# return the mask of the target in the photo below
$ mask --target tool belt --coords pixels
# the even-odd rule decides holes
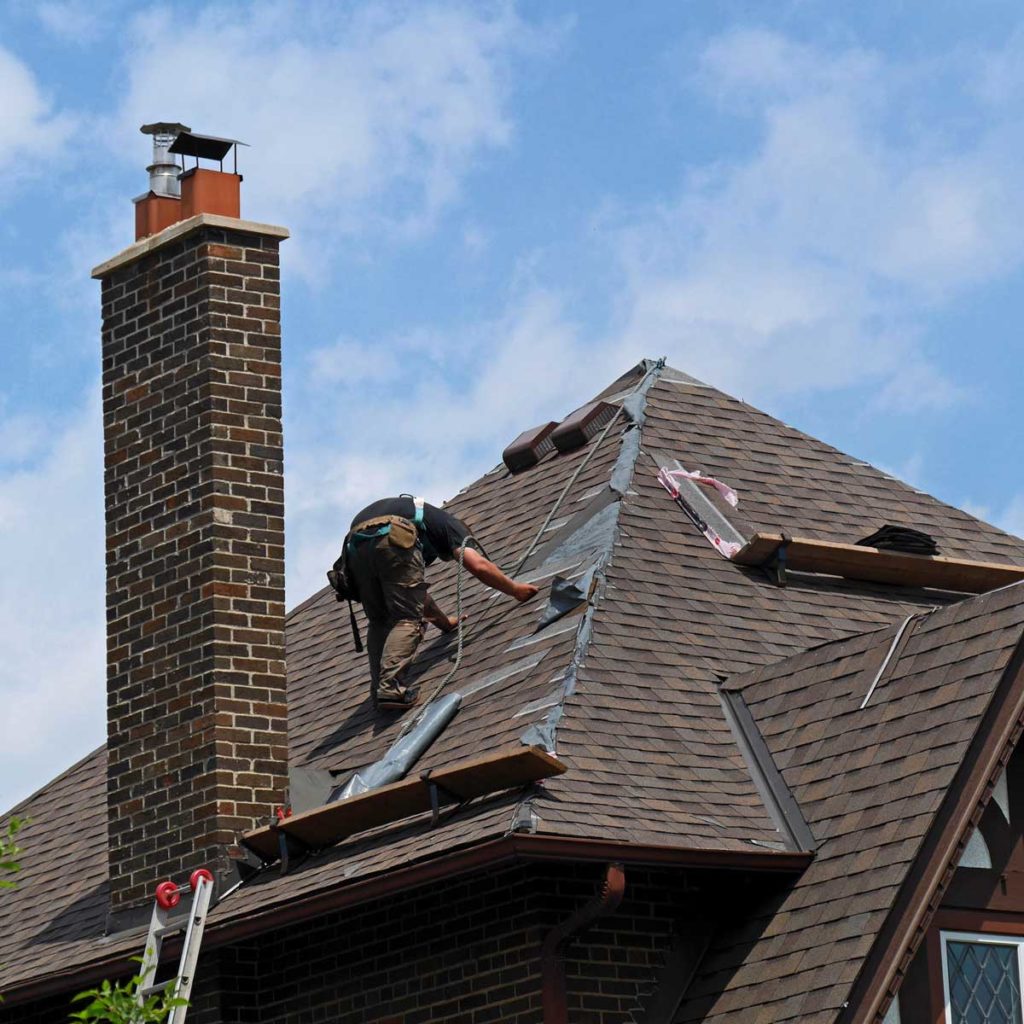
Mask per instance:
[[[416,525],[406,518],[393,515],[369,519],[354,526],[350,533],[350,543],[355,545],[367,540],[388,537],[390,543],[400,548],[409,549],[416,545],[418,538],[418,531]]]

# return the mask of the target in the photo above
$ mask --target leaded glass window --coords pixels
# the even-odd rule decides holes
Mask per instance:
[[[1023,1024],[1021,996],[1021,942],[1013,938],[962,934],[943,934],[943,945],[948,1024]]]

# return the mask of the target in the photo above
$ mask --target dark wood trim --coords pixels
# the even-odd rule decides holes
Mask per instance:
[[[929,1024],[946,1024],[945,1011],[945,999],[941,947],[941,932],[971,932],[983,934],[1024,937],[1024,912],[1017,913],[984,909],[966,909],[941,907],[935,913],[921,952],[925,956],[928,978],[928,998],[927,1017],[920,1015],[921,1020],[927,1020]]]
[[[939,908],[934,917],[933,924],[935,931],[959,931],[1016,936],[1024,936],[1024,911],[1018,912],[984,909]]]
[[[970,834],[979,821],[999,775],[1008,762],[1024,728],[1024,635],[1020,636],[953,781],[873,947],[855,981],[842,1021],[858,1023],[880,1021],[928,930],[932,918],[955,871]]]
[[[945,998],[942,965],[941,943],[938,929],[932,927],[929,931],[925,941],[925,952],[929,982],[930,1011],[934,1024],[946,1024],[945,1011]]]
[[[614,860],[635,865],[688,867],[743,870],[773,873],[777,872],[798,874],[807,868],[814,858],[812,853],[804,851],[781,851],[752,848],[745,850],[690,849],[657,845],[623,843],[611,840],[598,840],[542,835],[517,835],[508,838],[514,844],[518,858],[523,860],[572,861]]]

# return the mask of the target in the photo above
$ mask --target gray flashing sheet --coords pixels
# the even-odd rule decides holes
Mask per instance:
[[[611,497],[609,501],[595,499],[593,505],[601,507],[596,513],[586,509],[590,513],[589,518],[582,522],[569,533],[553,539],[550,544],[543,547],[532,557],[528,566],[536,576],[546,563],[566,562],[571,560],[588,561],[597,561],[614,542],[617,527],[618,513],[618,497]],[[573,526],[572,520],[567,528]]]
[[[647,372],[624,403],[629,402],[631,423],[623,434],[620,449],[612,475],[614,484],[592,500],[606,503],[561,544],[556,551],[547,551],[545,559],[566,558],[569,552],[590,552],[595,561],[590,571],[587,608],[581,619],[572,658],[563,678],[561,688],[561,699],[553,705],[548,705],[547,715],[531,725],[519,737],[524,745],[537,745],[554,754],[556,750],[557,728],[563,714],[565,702],[575,691],[577,677],[592,636],[594,619],[606,586],[606,568],[618,538],[621,498],[629,488],[641,449],[640,442],[647,394],[664,368],[664,359],[654,363],[646,363]]]
[[[578,626],[573,622],[559,622],[560,616],[540,626],[537,632],[524,635],[511,642],[505,649],[507,652],[519,650],[548,640],[552,638],[575,630]]]
[[[560,576],[554,577],[551,583],[549,601],[541,616],[539,628],[542,629],[572,612],[588,601],[595,585],[598,566],[594,565],[574,581]]]
[[[583,507],[561,523],[530,557],[525,567],[532,581],[554,573],[544,570],[551,563],[583,562],[605,548],[617,514],[617,502],[620,496],[606,485],[590,498]]]

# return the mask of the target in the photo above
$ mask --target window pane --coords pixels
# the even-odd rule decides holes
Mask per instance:
[[[1020,985],[1016,945],[949,941],[946,946],[952,1020],[953,1024],[1022,1024]]]

